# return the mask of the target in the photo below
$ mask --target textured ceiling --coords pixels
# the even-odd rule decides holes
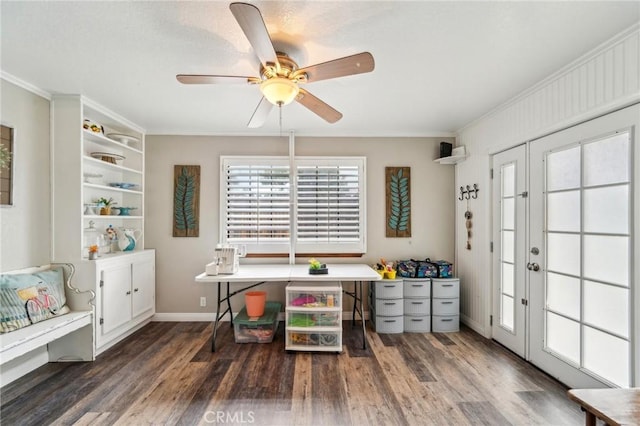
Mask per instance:
[[[343,120],[330,125],[297,103],[282,108],[282,129],[295,129],[298,135],[327,136],[444,136],[452,133],[640,20],[640,2],[366,2],[256,1],[277,49],[286,51],[301,67],[365,51],[372,52],[377,66],[372,73],[307,84],[306,89],[344,114]],[[51,93],[79,93],[115,111],[146,129],[149,134],[273,135],[279,132],[279,115],[275,107],[262,129],[247,129],[247,123],[261,97],[258,87],[241,85],[184,86],[176,81],[175,74],[258,75],[259,63],[226,2],[88,2],[14,2],[0,1],[1,27],[1,71]]]

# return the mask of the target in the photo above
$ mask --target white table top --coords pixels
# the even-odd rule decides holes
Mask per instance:
[[[365,264],[328,264],[328,274],[318,275],[311,275],[308,271],[309,266],[305,264],[291,265],[272,265],[274,264],[264,265],[253,264],[249,265],[240,265],[238,272],[235,274],[224,274],[213,276],[203,273],[196,276],[195,282],[252,282],[256,281],[275,282],[304,281],[373,281],[380,280],[381,276],[369,266]]]

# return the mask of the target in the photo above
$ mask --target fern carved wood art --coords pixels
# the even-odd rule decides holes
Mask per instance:
[[[199,237],[199,202],[200,180],[200,166],[174,165],[174,188],[173,237]]]
[[[411,199],[410,176],[410,167],[386,167],[385,171],[386,207],[386,237],[411,237]]]

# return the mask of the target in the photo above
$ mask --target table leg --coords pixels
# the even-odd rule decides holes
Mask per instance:
[[[227,302],[228,310],[230,317],[230,325],[232,329],[233,327],[233,316],[230,301],[230,282],[227,282],[226,284],[227,294],[227,298],[226,296]]]
[[[215,352],[215,342],[217,334],[217,331],[220,321],[224,316],[228,312],[230,316],[230,324],[233,329],[233,315],[230,301],[231,297],[242,292],[259,285],[264,284],[264,281],[253,284],[240,289],[231,293],[230,288],[230,283],[228,280],[226,283],[226,297],[221,294],[222,289],[221,286],[221,282],[218,282],[217,310],[214,322],[212,340],[212,352]],[[225,300],[227,306],[224,312],[221,312],[221,306]]]
[[[221,284],[219,281],[217,284],[217,305],[216,314],[213,325],[212,344],[212,352],[215,352],[215,344],[217,332],[217,330],[220,318],[221,298]],[[227,288],[227,292],[228,294],[228,290]]]
[[[364,314],[363,305],[363,282],[359,280],[360,294],[360,312],[362,323],[362,327],[363,335],[362,333],[363,341],[363,349],[366,349],[366,327]]]
[[[585,425],[588,426],[596,426],[596,417],[594,414],[587,410],[585,410]]]
[[[358,295],[357,292],[357,282],[354,282],[354,300],[352,316],[352,329],[355,325],[355,322],[357,306]]]

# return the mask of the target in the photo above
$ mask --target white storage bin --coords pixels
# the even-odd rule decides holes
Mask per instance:
[[[379,316],[392,316],[403,315],[403,299],[377,299],[375,302],[375,314]]]
[[[415,279],[405,278],[403,288],[403,296],[406,298],[431,298],[431,281],[429,278],[425,279]]]
[[[403,280],[381,280],[373,283],[375,286],[375,297],[378,299],[402,299],[403,295]]]
[[[432,311],[433,315],[459,315],[459,298],[452,298],[450,299],[433,299],[433,304]]]
[[[423,298],[419,299],[404,299],[404,315],[429,315],[431,312],[431,300],[427,298]]]
[[[418,316],[404,315],[404,332],[412,332],[425,333],[431,331],[431,317],[427,315],[428,316]]]
[[[449,279],[442,279],[432,278],[432,298],[459,298],[459,278]]]
[[[403,332],[403,316],[387,317],[389,316],[376,316],[374,321],[375,327],[377,333],[388,334],[395,334]]]
[[[445,316],[440,316],[432,315],[432,332],[455,332],[459,331],[459,315]]]
[[[285,349],[300,351],[323,351],[340,352],[342,348],[342,287],[338,285],[319,282],[320,283],[307,283],[303,285],[289,284],[286,289]]]

